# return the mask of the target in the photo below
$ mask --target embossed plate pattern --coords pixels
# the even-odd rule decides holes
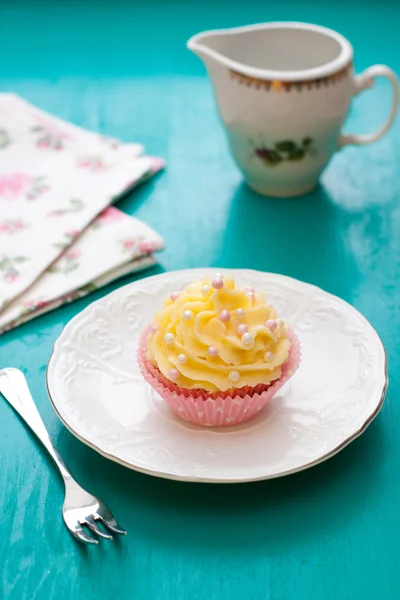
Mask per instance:
[[[150,321],[165,297],[206,273],[212,274],[216,269],[195,269],[164,274],[134,282],[91,304],[67,325],[55,345],[47,372],[48,390],[57,414],[75,436],[105,456],[126,466],[150,474],[179,480],[225,483],[251,481],[282,476],[310,467],[330,457],[363,432],[382,407],[387,384],[385,350],[376,332],[364,317],[346,302],[315,287],[284,276],[247,270],[232,270],[239,284],[247,284],[267,291],[268,299],[296,330],[302,342],[303,359],[299,370],[256,418],[239,426],[220,429],[208,429],[189,424],[174,416],[166,404],[141,378],[136,361],[136,350],[140,331]]]

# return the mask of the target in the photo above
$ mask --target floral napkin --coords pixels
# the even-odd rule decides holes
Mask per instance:
[[[10,329],[32,318],[68,302],[81,297],[123,275],[141,270],[153,265],[155,260],[151,252],[163,249],[163,241],[157,233],[142,222],[127,215],[114,207],[107,207],[81,235],[75,230],[66,233],[66,241],[63,248],[68,247],[57,261],[52,265],[17,299],[6,306],[0,313],[0,332]]]
[[[121,144],[117,141],[82,129],[45,113],[12,94],[1,94],[0,99],[0,332],[85,293],[123,274],[141,269],[154,263],[151,253],[164,247],[162,239],[148,226],[109,205],[123,194],[164,166],[160,159],[142,155],[143,147],[137,144]]]

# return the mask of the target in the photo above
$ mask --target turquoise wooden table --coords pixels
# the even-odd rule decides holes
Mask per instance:
[[[151,153],[165,157],[169,170],[119,203],[119,207],[151,224],[165,237],[167,248],[153,272],[200,266],[246,267],[283,273],[318,285],[354,304],[376,327],[388,350],[391,385],[383,411],[363,436],[336,457],[307,472],[279,480],[232,486],[185,484],[148,477],[108,461],[75,439],[57,420],[45,392],[45,371],[53,343],[67,322],[92,301],[134,278],[121,280],[96,293],[18,328],[0,338],[0,366],[17,366],[25,372],[46,425],[77,479],[107,502],[129,532],[128,538],[90,548],[79,546],[67,533],[61,519],[62,485],[51,463],[6,403],[0,401],[0,559],[1,571],[0,598],[6,600],[261,600],[397,600],[399,596],[400,517],[400,468],[398,343],[400,319],[400,130],[398,122],[386,138],[370,147],[347,149],[335,157],[316,192],[300,199],[276,200],[258,197],[245,186],[228,153],[214,107],[211,88],[200,62],[185,50],[185,39],[199,30],[270,20],[304,20],[336,28],[355,44],[357,71],[380,61],[400,72],[398,37],[399,3],[350,1],[338,7],[338,2],[277,2],[135,1],[50,3],[43,0],[11,0],[0,5],[0,90],[16,92],[43,108],[83,126],[131,141],[141,141]],[[377,128],[390,104],[389,89],[380,85],[355,101],[347,129],[362,132]]]

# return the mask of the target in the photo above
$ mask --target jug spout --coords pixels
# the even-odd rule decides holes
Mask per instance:
[[[211,59],[215,60],[215,56],[213,56],[215,53],[209,43],[210,39],[210,32],[205,32],[194,35],[190,38],[187,43],[187,48],[202,60],[206,63]]]
[[[259,38],[264,34],[264,25],[259,26],[255,25],[229,29],[213,30],[205,31],[192,36],[187,43],[187,48],[199,57],[206,65],[209,68],[217,65],[246,74],[264,77],[264,69],[259,66],[260,59],[258,55]]]
[[[205,64],[208,70],[212,72],[216,69],[219,70],[222,66],[226,69],[237,71],[245,75],[264,77],[264,69],[255,67],[251,56],[250,47],[254,46],[257,55],[257,36],[263,33],[262,26],[246,26],[237,28],[205,31],[197,34],[190,38],[187,43],[187,48],[199,57]]]

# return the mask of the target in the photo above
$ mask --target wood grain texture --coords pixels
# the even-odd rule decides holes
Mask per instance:
[[[83,126],[131,141],[142,141],[150,152],[167,159],[167,172],[121,201],[118,207],[147,221],[165,237],[167,247],[156,270],[218,265],[276,271],[319,285],[351,302],[369,318],[382,337],[388,351],[391,386],[383,412],[363,436],[335,458],[307,472],[276,481],[230,486],[184,484],[145,477],[104,459],[72,437],[57,420],[45,392],[45,369],[54,341],[70,318],[93,300],[134,278],[130,277],[0,337],[0,367],[15,366],[25,371],[45,423],[77,479],[107,502],[129,532],[128,538],[96,548],[79,547],[65,530],[61,518],[62,486],[49,460],[5,403],[0,401],[0,563],[1,567],[0,598],[6,600],[171,600],[358,600],[398,600],[400,454],[398,430],[400,412],[398,362],[400,271],[400,134],[398,122],[387,137],[369,148],[349,148],[337,155],[324,175],[322,187],[302,199],[278,200],[264,199],[248,191],[231,160],[215,110],[211,88],[200,62],[185,50],[185,39],[201,29],[280,19],[316,22],[338,29],[354,43],[358,71],[374,63],[386,63],[400,72],[397,25],[400,17],[400,6],[393,2],[348,2],[340,8],[337,2],[209,2],[133,1],[52,3],[41,0],[17,0],[0,3],[0,89],[16,92],[43,108]],[[374,130],[391,103],[386,85],[377,88],[356,99],[347,130],[361,132]]]

